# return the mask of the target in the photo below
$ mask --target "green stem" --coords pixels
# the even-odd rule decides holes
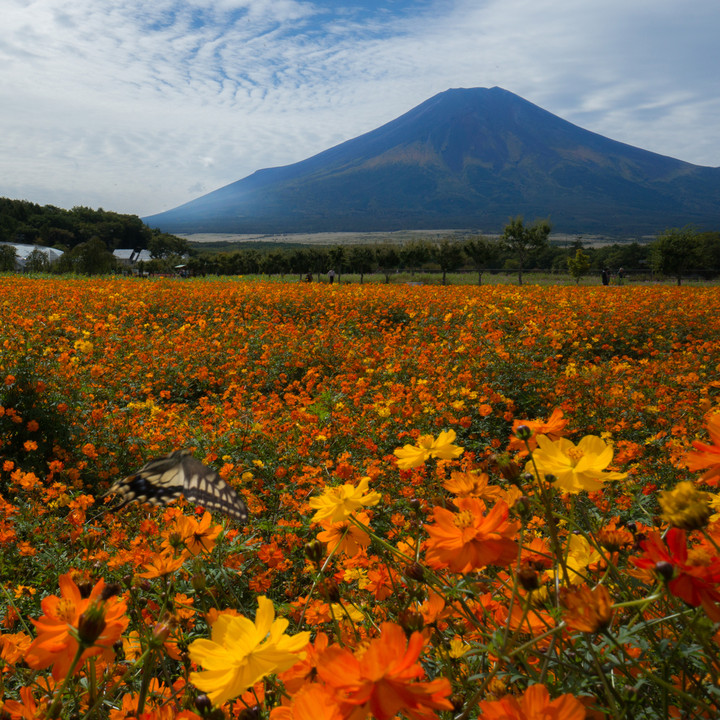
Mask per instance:
[[[62,697],[69,680],[73,675],[82,655],[86,648],[82,643],[79,643],[75,656],[71,664],[59,690],[58,690],[52,703],[47,712],[47,718],[56,718],[58,715],[61,708]]]

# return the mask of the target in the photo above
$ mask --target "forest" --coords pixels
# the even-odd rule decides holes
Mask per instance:
[[[146,226],[138,216],[78,206],[68,210],[49,205],[41,206],[27,201],[0,198],[0,243],[28,244],[56,248],[65,254],[51,266],[44,254],[35,252],[23,269],[32,272],[74,273],[91,275],[127,272],[154,274],[182,273],[187,276],[226,275],[259,275],[323,279],[331,269],[340,281],[343,275],[357,275],[362,283],[369,274],[388,284],[396,274],[432,274],[445,285],[447,273],[474,273],[477,283],[482,285],[484,273],[516,274],[520,285],[526,272],[538,272],[572,276],[577,283],[587,276],[599,277],[604,268],[615,277],[642,280],[659,278],[710,280],[720,275],[720,232],[697,232],[693,227],[671,228],[653,240],[631,238],[602,245],[585,241],[581,235],[560,241],[551,237],[551,224],[545,220],[526,225],[522,217],[510,218],[500,236],[439,234],[435,240],[411,240],[400,244],[380,241],[372,244],[330,245],[259,242],[209,247]],[[152,259],[129,268],[112,255],[115,249],[148,250]],[[11,245],[0,246],[0,272],[16,269],[15,254]]]

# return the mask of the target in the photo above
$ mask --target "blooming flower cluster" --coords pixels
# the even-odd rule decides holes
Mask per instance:
[[[112,720],[231,717],[313,720],[523,718],[564,719],[718,717],[716,644],[720,641],[720,378],[720,296],[712,289],[643,288],[457,288],[321,286],[219,281],[38,279],[0,276],[0,703],[8,717],[107,717]],[[166,507],[131,505],[117,512],[106,492],[111,483],[154,457],[185,446],[244,496],[251,517],[244,525],[181,501]]]

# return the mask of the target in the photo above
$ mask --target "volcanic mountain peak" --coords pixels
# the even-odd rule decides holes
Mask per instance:
[[[578,127],[501,88],[449,89],[431,98],[391,122],[299,162],[285,166],[260,170],[245,178],[167,212],[144,219],[147,223],[171,232],[272,233],[450,228],[500,229],[511,216],[549,217],[557,232],[651,233],[690,223],[715,229],[720,223],[720,169],[700,167],[621,143]]]

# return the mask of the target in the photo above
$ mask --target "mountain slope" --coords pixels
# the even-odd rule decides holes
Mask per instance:
[[[690,223],[709,229],[720,227],[720,168],[700,167],[623,144],[575,126],[501,88],[448,89],[383,126],[295,164],[262,170],[174,209],[143,219],[150,225],[169,232],[297,232],[393,230],[407,228],[480,228],[489,232],[503,228],[509,217],[522,213],[528,220],[548,216],[557,232],[653,233]]]

